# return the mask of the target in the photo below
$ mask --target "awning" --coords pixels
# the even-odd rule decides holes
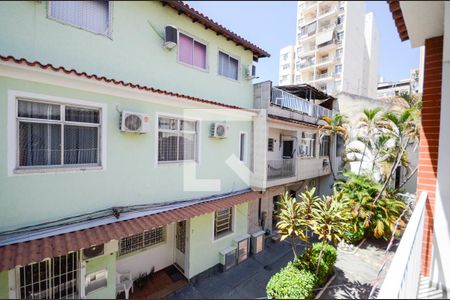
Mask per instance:
[[[327,42],[331,41],[333,37],[333,30],[329,30],[318,34],[316,38],[316,44],[319,45],[320,45]]]
[[[47,258],[55,257],[65,255],[70,252],[76,251],[113,240],[118,240],[154,228],[185,220],[205,214],[237,205],[249,201],[258,199],[260,193],[256,192],[247,192],[240,194],[226,197],[196,204],[189,206],[170,210],[146,216],[99,226],[77,231],[15,244],[0,247],[0,271],[4,271],[15,268],[17,266],[24,266],[34,262],[39,262]]]

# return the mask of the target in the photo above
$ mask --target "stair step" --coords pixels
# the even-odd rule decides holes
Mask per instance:
[[[418,298],[423,299],[438,299],[443,298],[443,294],[442,291],[434,290],[435,291],[423,292],[419,292],[418,297]]]

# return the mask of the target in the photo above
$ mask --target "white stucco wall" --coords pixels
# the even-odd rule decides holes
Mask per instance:
[[[138,277],[140,273],[149,272],[154,265],[156,271],[160,270],[174,263],[175,234],[175,228],[174,224],[167,225],[166,238],[166,242],[161,245],[158,245],[134,254],[130,254],[117,258],[117,272],[121,273],[132,272],[133,279],[134,278]]]

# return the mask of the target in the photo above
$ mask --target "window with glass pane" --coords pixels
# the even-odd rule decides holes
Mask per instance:
[[[174,118],[164,117],[160,117],[158,121],[158,161],[163,162],[177,161],[194,160],[196,159],[197,129],[197,123],[194,121],[185,120]]]
[[[300,141],[300,150],[299,152],[301,157],[315,157],[316,145],[315,147],[316,138],[316,134],[302,132],[302,137]]]
[[[342,66],[343,65],[339,64],[335,66],[335,72],[336,74],[340,74],[342,71]]]
[[[319,156],[329,156],[330,152],[330,136],[328,135],[324,135],[326,136],[323,136],[320,143]]]
[[[233,79],[237,80],[238,78],[238,64],[239,64],[238,60],[220,51],[219,52],[219,75],[220,75]]]
[[[107,1],[49,1],[49,16],[55,19],[99,34],[109,35],[110,31],[109,2]]]
[[[67,106],[63,104],[54,104],[25,100],[18,100],[18,112],[17,116],[18,128],[18,167],[45,166],[80,165],[96,165],[100,163],[99,154],[99,148],[100,110],[88,108],[72,106]]]
[[[161,243],[165,242],[166,238],[165,231],[165,227],[163,226],[146,231],[121,239],[119,243],[119,256],[138,251],[151,246],[157,245]]]
[[[191,65],[198,67],[202,69],[206,69],[206,46],[198,41],[182,33],[179,33],[179,50],[178,48],[179,56],[179,61]]]
[[[227,209],[220,210],[215,212],[215,216],[214,229],[215,237],[216,239],[228,234],[232,232],[232,208],[225,208]]]

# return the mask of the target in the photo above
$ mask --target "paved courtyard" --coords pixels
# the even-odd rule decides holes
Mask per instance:
[[[265,287],[272,276],[293,259],[292,251],[288,242],[281,242],[274,244],[266,240],[266,249],[261,253],[250,257],[244,262],[223,273],[220,272],[207,278],[199,280],[185,287],[168,297],[170,299],[192,299],[257,298],[266,298]],[[366,241],[356,253],[350,254],[339,251],[336,266],[336,277],[322,295],[320,299],[333,298],[367,298],[369,294],[383,260],[384,250],[386,243],[382,241]],[[299,242],[298,247],[299,254],[305,248]]]

